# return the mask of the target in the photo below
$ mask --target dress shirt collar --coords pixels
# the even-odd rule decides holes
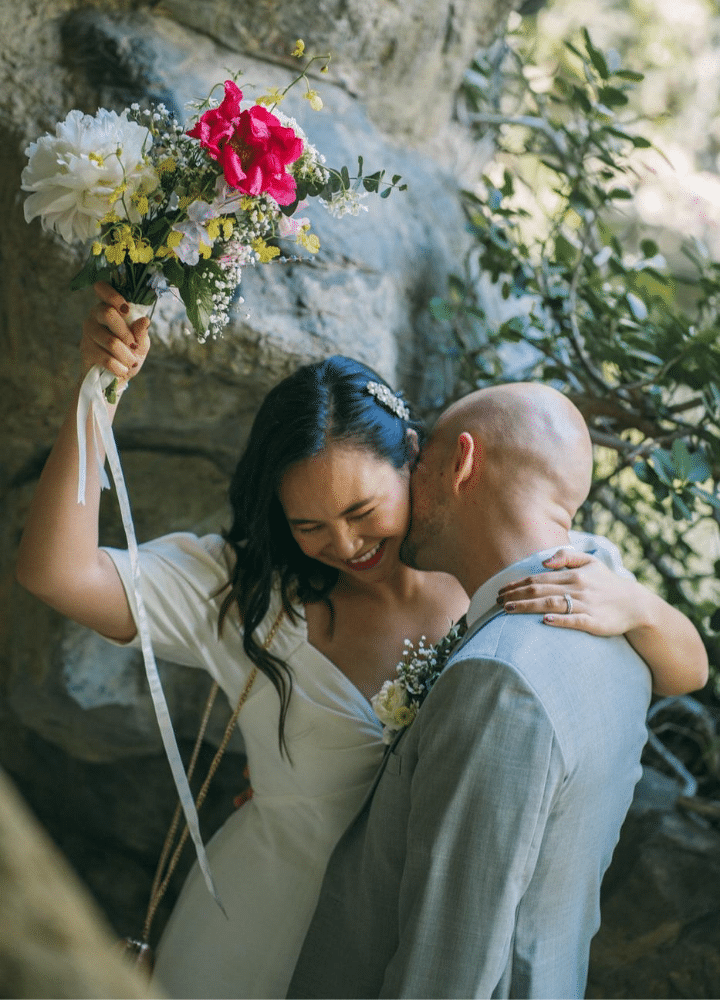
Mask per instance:
[[[468,629],[475,625],[483,618],[489,618],[491,614],[499,611],[500,607],[497,603],[497,595],[500,588],[510,583],[521,579],[529,575],[547,571],[542,562],[554,554],[561,548],[576,548],[571,543],[539,551],[507,567],[500,571],[480,586],[471,599],[467,614]]]

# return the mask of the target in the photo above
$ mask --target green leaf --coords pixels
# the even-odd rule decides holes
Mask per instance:
[[[378,171],[363,178],[363,185],[366,191],[373,193],[377,193],[379,189],[379,185],[384,171]]]
[[[712,506],[720,510],[720,496],[711,493],[700,487],[690,485],[689,490],[691,493]]]
[[[600,89],[599,94],[599,100],[610,108],[623,107],[628,104],[628,97],[623,91],[613,87],[605,86]]]
[[[676,439],[672,442],[671,451],[672,459],[679,479],[687,481],[691,468],[691,457],[689,451],[685,442],[680,439]]]
[[[362,156],[358,155],[358,170],[357,175],[360,179],[362,176],[363,167],[364,161]]]
[[[614,71],[612,75],[621,79],[633,82],[640,82],[645,78],[643,73],[625,69],[620,69],[615,71]]]
[[[671,496],[672,514],[674,520],[692,520],[692,512],[683,499],[679,494],[673,493]]]
[[[350,179],[348,167],[344,166],[340,170],[342,186],[346,189],[349,189],[350,185]]]
[[[203,278],[203,272],[196,269],[189,269],[185,273],[185,280],[179,290],[181,297],[186,309],[188,319],[198,335],[204,335],[207,330],[213,310],[212,292],[208,285],[207,280]]]
[[[712,470],[706,456],[700,449],[690,453],[690,466],[687,478],[692,482],[704,482],[711,478]]]
[[[603,80],[607,80],[610,75],[604,55],[592,44],[588,30],[584,27],[582,31],[588,56],[597,72]]]
[[[653,466],[660,480],[667,485],[672,485],[675,471],[675,465],[671,453],[661,448],[652,450],[651,457],[653,461]]]
[[[720,607],[713,612],[710,618],[709,624],[711,629],[717,632],[720,632]]]
[[[641,240],[640,245],[643,256],[649,259],[654,257],[659,253],[659,248],[657,244],[654,240],[646,238]]]
[[[555,256],[557,260],[566,265],[574,263],[578,255],[578,250],[568,239],[559,233],[555,241]]]
[[[652,142],[644,137],[640,136],[631,136],[630,139],[632,143],[635,148],[648,148],[652,147]]]
[[[646,462],[642,460],[639,460],[634,463],[634,473],[641,482],[648,484],[652,481],[652,471]]]
[[[70,283],[70,289],[74,291],[85,288],[95,283],[101,270],[99,263],[102,258],[100,256],[90,255],[81,269],[73,278]]]

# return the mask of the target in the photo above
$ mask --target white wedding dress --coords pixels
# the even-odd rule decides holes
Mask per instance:
[[[291,666],[294,685],[285,727],[291,761],[279,753],[277,729],[279,700],[271,681],[259,673],[237,721],[244,737],[254,796],[233,814],[207,845],[208,859],[228,920],[210,896],[196,862],[191,870],[159,945],[155,974],[163,991],[173,998],[284,998],[316,904],[324,871],[333,847],[361,805],[383,756],[382,729],[368,701],[334,664],[308,643],[304,620],[293,623],[285,616],[269,649]],[[221,595],[215,596],[229,578],[228,553],[220,536],[168,535],[140,547],[142,589],[157,657],[208,670],[235,705],[253,666],[243,651],[241,629],[232,613],[227,616],[221,640],[216,633]],[[618,572],[625,573],[616,548],[603,538],[570,533],[575,548],[592,551]],[[135,612],[129,557],[124,550],[106,549],[116,564]],[[258,634],[262,643],[274,623],[281,606],[277,592]]]
[[[210,895],[196,863],[187,879],[158,947],[155,975],[163,991],[173,998],[284,998],[317,900],[323,874],[333,847],[360,806],[383,756],[382,729],[367,700],[337,667],[307,642],[305,623],[300,618],[295,625],[285,616],[269,649],[291,666],[294,685],[285,729],[291,760],[280,755],[278,741],[279,698],[269,679],[259,673],[237,721],[243,734],[254,795],[228,819],[206,846],[209,862],[227,920]],[[180,534],[163,537],[140,547],[142,589],[156,657],[207,669],[235,705],[253,665],[245,655],[236,615],[228,614],[220,641],[217,635],[217,618],[222,596],[212,597],[230,578],[226,552],[221,537]],[[118,568],[133,608],[130,564],[126,551],[107,549]],[[277,593],[259,630],[261,643],[281,610]]]

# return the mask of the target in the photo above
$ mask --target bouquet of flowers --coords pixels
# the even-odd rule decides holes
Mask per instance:
[[[245,101],[235,79],[224,81],[224,97],[219,104],[211,96],[198,106],[191,127],[184,126],[162,105],[141,109],[136,103],[120,114],[102,108],[93,116],[74,110],[50,133],[27,146],[28,163],[22,174],[22,188],[29,193],[23,206],[27,222],[39,216],[44,229],[56,231],[67,243],[89,243],[88,259],[70,286],[76,290],[104,279],[120,291],[129,302],[150,307],[165,288],[177,289],[195,333],[201,341],[218,335],[227,324],[230,305],[245,265],[268,262],[281,255],[275,240],[291,238],[312,254],[321,246],[307,219],[297,215],[313,197],[335,216],[357,215],[368,192],[387,197],[401,179],[398,174],[386,182],[384,170],[363,177],[361,156],[354,178],[346,167],[331,169],[297,123],[277,109],[287,92],[302,80],[307,85],[304,95],[316,111],[324,106],[306,73],[312,64],[321,59],[326,72],[328,56],[312,56],[296,78],[282,91],[275,87],[254,101]],[[305,45],[299,39],[292,54],[302,59]]]
[[[464,633],[466,627],[458,622],[435,646],[428,646],[426,636],[421,636],[416,649],[412,641],[405,639],[402,657],[396,668],[398,678],[386,681],[379,692],[371,700],[372,707],[383,726],[383,742],[391,744],[400,731],[407,727],[413,722],[422,703],[444,668],[451,653]]]

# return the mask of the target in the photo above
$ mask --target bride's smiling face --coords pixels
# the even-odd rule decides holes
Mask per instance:
[[[317,455],[293,465],[282,477],[279,498],[294,537],[305,554],[359,580],[370,583],[382,579],[399,565],[399,550],[409,526],[410,510],[408,468],[399,470],[367,449],[335,441]]]

